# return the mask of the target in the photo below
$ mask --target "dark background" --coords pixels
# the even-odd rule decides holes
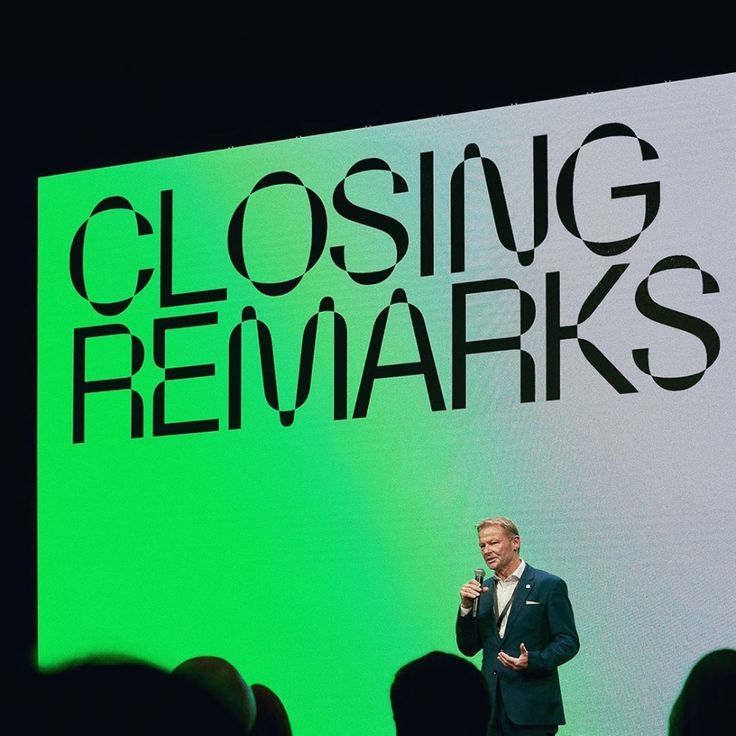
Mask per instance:
[[[6,606],[6,637],[21,665],[33,662],[36,634],[35,539],[36,246],[36,180],[40,176],[281,139],[450,114],[568,96],[726,73],[736,68],[736,61],[718,59],[720,48],[715,38],[706,53],[694,53],[684,40],[664,48],[654,43],[644,55],[632,53],[636,41],[621,35],[607,44],[591,42],[579,50],[569,33],[564,59],[554,47],[538,52],[535,63],[523,57],[524,43],[508,51],[503,67],[492,67],[481,78],[467,79],[462,70],[440,73],[433,67],[418,65],[404,78],[389,73],[380,80],[346,78],[329,81],[320,74],[301,82],[277,80],[253,85],[254,69],[244,68],[241,77],[217,84],[194,77],[189,83],[173,82],[166,71],[154,85],[115,82],[102,78],[72,84],[73,74],[56,75],[52,58],[46,79],[15,80],[4,86],[3,143],[11,156],[4,169],[4,283],[9,285],[3,329],[11,332],[4,349],[5,449],[9,513],[5,516],[10,550],[6,556],[10,582]],[[94,70],[93,58],[87,68]]]

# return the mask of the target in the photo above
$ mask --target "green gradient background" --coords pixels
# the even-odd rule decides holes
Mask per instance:
[[[393,733],[388,691],[397,667],[432,649],[455,651],[453,625],[459,586],[479,563],[472,523],[490,513],[503,513],[520,521],[526,559],[567,579],[583,640],[582,654],[560,670],[570,735],[620,733],[661,724],[687,664],[703,645],[720,643],[720,613],[705,625],[707,636],[655,665],[663,680],[648,693],[653,673],[619,665],[619,636],[609,627],[621,604],[608,596],[620,563],[617,539],[636,546],[653,525],[622,520],[620,510],[641,501],[620,496],[615,469],[635,464],[645,485],[662,462],[674,473],[694,456],[674,441],[644,457],[613,458],[590,437],[594,422],[625,443],[633,425],[645,434],[711,402],[708,392],[670,396],[637,378],[642,392],[626,403],[579,362],[566,358],[564,382],[562,402],[543,402],[543,272],[561,270],[570,316],[602,273],[600,262],[562,229],[553,211],[549,236],[531,269],[522,270],[487,226],[480,180],[469,184],[469,257],[466,273],[449,276],[447,208],[449,174],[473,141],[508,175],[511,216],[521,242],[531,240],[531,137],[550,134],[550,169],[553,173],[593,126],[616,118],[652,121],[647,101],[659,94],[671,107],[680,104],[672,85],[649,93],[614,93],[287,141],[45,178],[39,181],[39,369],[38,468],[39,662],[44,668],[95,652],[129,653],[168,668],[202,653],[230,659],[249,682],[267,683],[283,698],[297,735]],[[366,419],[332,420],[332,326],[321,320],[311,395],[286,429],[263,397],[253,326],[245,330],[243,428],[227,430],[227,340],[244,306],[252,305],[272,331],[281,406],[292,406],[303,326],[329,294],[349,325],[348,412],[352,412],[373,322],[396,288],[403,288],[425,318],[447,406],[451,405],[451,282],[512,277],[534,295],[539,315],[527,340],[537,359],[537,402],[519,404],[518,361],[513,355],[470,358],[467,410],[431,412],[421,376],[376,381]],[[359,287],[332,264],[327,251],[294,291],[278,299],[261,295],[229,264],[226,236],[230,214],[260,178],[271,171],[291,170],[320,195],[328,214],[327,247],[346,242],[349,267],[382,268],[394,259],[389,237],[338,217],[331,204],[332,192],[352,164],[365,157],[381,157],[408,181],[409,193],[393,195],[387,172],[354,176],[347,188],[353,200],[399,219],[409,231],[409,252],[386,283]],[[145,361],[133,384],[144,398],[144,438],[129,439],[130,401],[124,391],[87,398],[86,442],[72,445],[72,329],[121,321],[145,343]],[[246,216],[246,255],[252,274],[270,282],[304,270],[309,216],[304,193],[291,186],[254,194]],[[216,363],[215,376],[167,384],[167,420],[219,418],[219,432],[152,438],[152,391],[163,375],[153,362],[152,319],[217,311],[217,325],[172,331],[166,341],[170,365]],[[71,238],[98,201],[111,195],[126,197],[153,225],[154,235],[136,238],[132,213],[99,214],[89,226],[86,265],[90,297],[109,300],[128,296],[137,268],[156,268],[153,280],[120,317],[102,318],[71,287],[68,261]],[[174,190],[174,288],[178,291],[228,287],[227,302],[161,309],[158,304],[159,192]],[[436,276],[419,279],[419,152],[436,151]],[[517,330],[516,301],[504,295],[470,308],[468,337],[501,336]],[[406,306],[392,307],[380,363],[416,360]],[[90,349],[88,378],[116,376],[129,361],[125,339],[101,340]],[[641,279],[654,262],[651,252],[635,253],[631,273]],[[717,490],[713,511],[734,518],[724,487]],[[719,425],[724,446],[733,433],[729,403]],[[688,101],[712,94],[707,84],[689,84]],[[634,706],[624,698],[633,679],[645,699]],[[638,634],[643,641],[661,626],[654,618]],[[662,137],[673,123],[665,116],[655,122]],[[724,478],[734,461],[717,455]],[[604,572],[591,586],[588,573],[595,568]]]

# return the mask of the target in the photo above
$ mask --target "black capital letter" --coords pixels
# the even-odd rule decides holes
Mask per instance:
[[[85,396],[90,393],[125,390],[130,391],[131,397],[131,438],[139,438],[143,436],[143,401],[139,393],[132,389],[132,377],[143,365],[144,352],[143,343],[122,324],[107,325],[74,329],[73,366],[73,443],[83,443],[85,438]],[[87,380],[86,375],[86,343],[87,339],[115,335],[129,335],[131,339],[131,355],[130,374],[123,377],[94,380]]]
[[[389,305],[380,312],[374,324],[356,401],[353,418],[364,418],[367,414],[374,381],[379,378],[385,378],[415,375],[423,375],[432,411],[442,411],[446,408],[426,326],[421,312],[416,306],[408,302],[404,289],[396,289],[393,293]],[[419,361],[381,365],[378,365],[379,358],[388,318],[391,307],[400,303],[406,304],[409,310],[413,334],[418,349]]]
[[[434,275],[434,154],[432,150],[420,153],[420,277]]]
[[[268,296],[280,296],[287,293],[296,287],[304,276],[318,261],[324,249],[327,233],[327,218],[324,206],[318,195],[312,190],[306,187],[297,176],[289,172],[282,171],[268,174],[257,182],[248,196],[236,207],[228,227],[228,249],[231,261],[240,274],[252,282],[257,290]],[[271,283],[255,281],[249,275],[243,251],[243,228],[246,209],[250,196],[256,192],[265,188],[284,184],[301,186],[306,192],[310,208],[311,218],[311,235],[310,250],[307,265],[303,273],[289,280]]]
[[[535,370],[533,357],[526,351],[521,349],[521,335],[528,331],[534,322],[536,310],[532,297],[526,292],[520,289],[514,281],[504,278],[454,284],[452,296],[452,356],[453,378],[453,409],[461,409],[466,407],[466,357],[471,354],[512,350],[518,350],[520,359],[520,400],[523,403],[535,401]],[[520,301],[519,314],[519,333],[513,336],[469,341],[466,335],[466,322],[467,296],[472,293],[514,290],[519,292]]]
[[[594,141],[609,137],[633,137],[638,141],[643,161],[657,159],[658,155],[653,146],[643,139],[639,139],[628,126],[618,123],[609,123],[597,127],[586,137],[580,147],[570,155],[560,171],[557,186],[557,207],[561,222],[572,235],[583,241],[592,252],[601,256],[612,256],[621,254],[634,245],[643,231],[652,223],[658,212],[660,201],[660,182],[652,182],[612,187],[611,192],[611,199],[642,196],[645,198],[645,215],[641,230],[628,238],[606,242],[597,242],[584,239],[580,234],[575,215],[573,197],[573,185],[575,168],[578,155],[583,146]]]
[[[270,407],[278,412],[282,426],[289,426],[294,422],[295,413],[305,402],[310,392],[319,319],[320,315],[332,315],[334,342],[333,364],[334,386],[333,410],[335,420],[345,419],[347,415],[347,325],[341,314],[335,310],[334,300],[330,297],[325,297],[320,302],[318,312],[309,318],[303,332],[295,403],[293,409],[282,409],[279,399],[272,338],[267,324],[258,318],[254,307],[248,306],[242,310],[241,321],[232,331],[229,342],[229,429],[240,429],[242,422],[242,359],[243,323],[252,322],[256,324],[263,385],[265,397]]]
[[[385,233],[392,238],[396,250],[393,264],[381,270],[364,272],[353,271],[347,268],[345,260],[345,245],[330,246],[330,254],[333,262],[355,282],[364,285],[373,285],[385,280],[392,274],[395,267],[404,257],[408,249],[408,234],[403,225],[394,218],[357,205],[349,200],[345,192],[345,183],[350,176],[367,171],[387,171],[392,174],[393,194],[408,192],[408,184],[399,174],[395,173],[385,161],[377,158],[360,160],[350,168],[342,181],[336,187],[333,196],[333,204],[337,212],[349,220],[375,229]]]
[[[509,251],[516,252],[519,262],[523,266],[531,265],[534,258],[534,249],[544,241],[548,228],[547,136],[535,136],[533,140],[534,242],[531,250],[519,250],[516,245],[500,174],[497,166],[491,159],[481,156],[479,147],[475,144],[466,145],[463,162],[455,168],[451,178],[450,205],[451,249],[451,273],[463,272],[465,268],[465,169],[468,161],[477,157],[481,162],[497,234],[502,245]]]
[[[161,225],[160,248],[160,307],[165,307],[195,304],[225,300],[227,296],[227,289],[217,289],[173,293],[173,190],[162,190],[161,195]]]
[[[632,351],[634,362],[641,371],[650,376],[657,385],[666,390],[676,391],[688,389],[698,383],[706,371],[716,360],[720,351],[720,340],[717,332],[710,324],[700,319],[661,305],[653,300],[648,289],[649,279],[656,273],[672,269],[694,269],[701,274],[702,294],[710,294],[719,292],[719,286],[714,277],[701,269],[695,260],[687,256],[680,255],[663,258],[652,268],[650,274],[639,285],[636,292],[635,301],[637,307],[644,316],[656,322],[691,334],[702,342],[706,355],[706,364],[702,371],[689,375],[677,377],[666,377],[656,376],[651,373],[649,362],[649,348],[640,348]]]
[[[169,330],[216,324],[219,318],[216,311],[202,314],[155,319],[153,324],[154,358],[155,364],[164,370],[164,380],[157,384],[153,393],[153,436],[176,435],[212,431],[217,431],[219,424],[218,419],[195,420],[174,422],[167,422],[165,418],[165,390],[167,381],[182,380],[215,375],[215,365],[211,363],[186,366],[172,367],[166,366],[166,334]]]
[[[70,276],[75,289],[98,313],[107,316],[113,316],[119,314],[125,310],[137,294],[146,286],[152,275],[154,269],[143,269],[138,271],[137,281],[134,293],[129,298],[114,302],[99,302],[91,300],[88,295],[85,281],[84,268],[84,254],[85,238],[87,226],[92,217],[107,210],[127,210],[134,213],[139,236],[152,234],[153,230],[149,221],[141,214],[134,210],[130,202],[123,197],[113,196],[104,199],[96,205],[89,216],[77,231],[72,241],[70,252]]]
[[[590,317],[627,268],[629,264],[618,264],[610,267],[585,300],[579,312],[576,324],[562,326],[560,315],[560,295],[559,272],[546,273],[546,400],[556,400],[560,398],[560,352],[561,341],[567,339],[576,339],[585,358],[605,379],[620,394],[637,392],[637,390],[613,364],[593,343],[578,336],[578,327]]]

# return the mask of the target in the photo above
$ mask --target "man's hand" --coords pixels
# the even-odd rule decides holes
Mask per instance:
[[[460,589],[461,605],[464,609],[472,608],[474,600],[480,596],[482,592],[486,592],[489,588],[486,586],[481,587],[481,585],[477,580],[473,579],[464,584]]]
[[[498,660],[503,666],[513,670],[522,670],[528,668],[528,652],[523,642],[520,645],[520,657],[511,657],[501,650],[497,657]]]

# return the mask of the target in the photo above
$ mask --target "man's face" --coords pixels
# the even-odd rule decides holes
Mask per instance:
[[[501,577],[504,578],[512,573],[518,565],[518,558],[515,553],[519,549],[520,540],[518,536],[509,536],[509,532],[498,526],[492,525],[483,527],[479,531],[479,544],[483,558],[488,567]]]

